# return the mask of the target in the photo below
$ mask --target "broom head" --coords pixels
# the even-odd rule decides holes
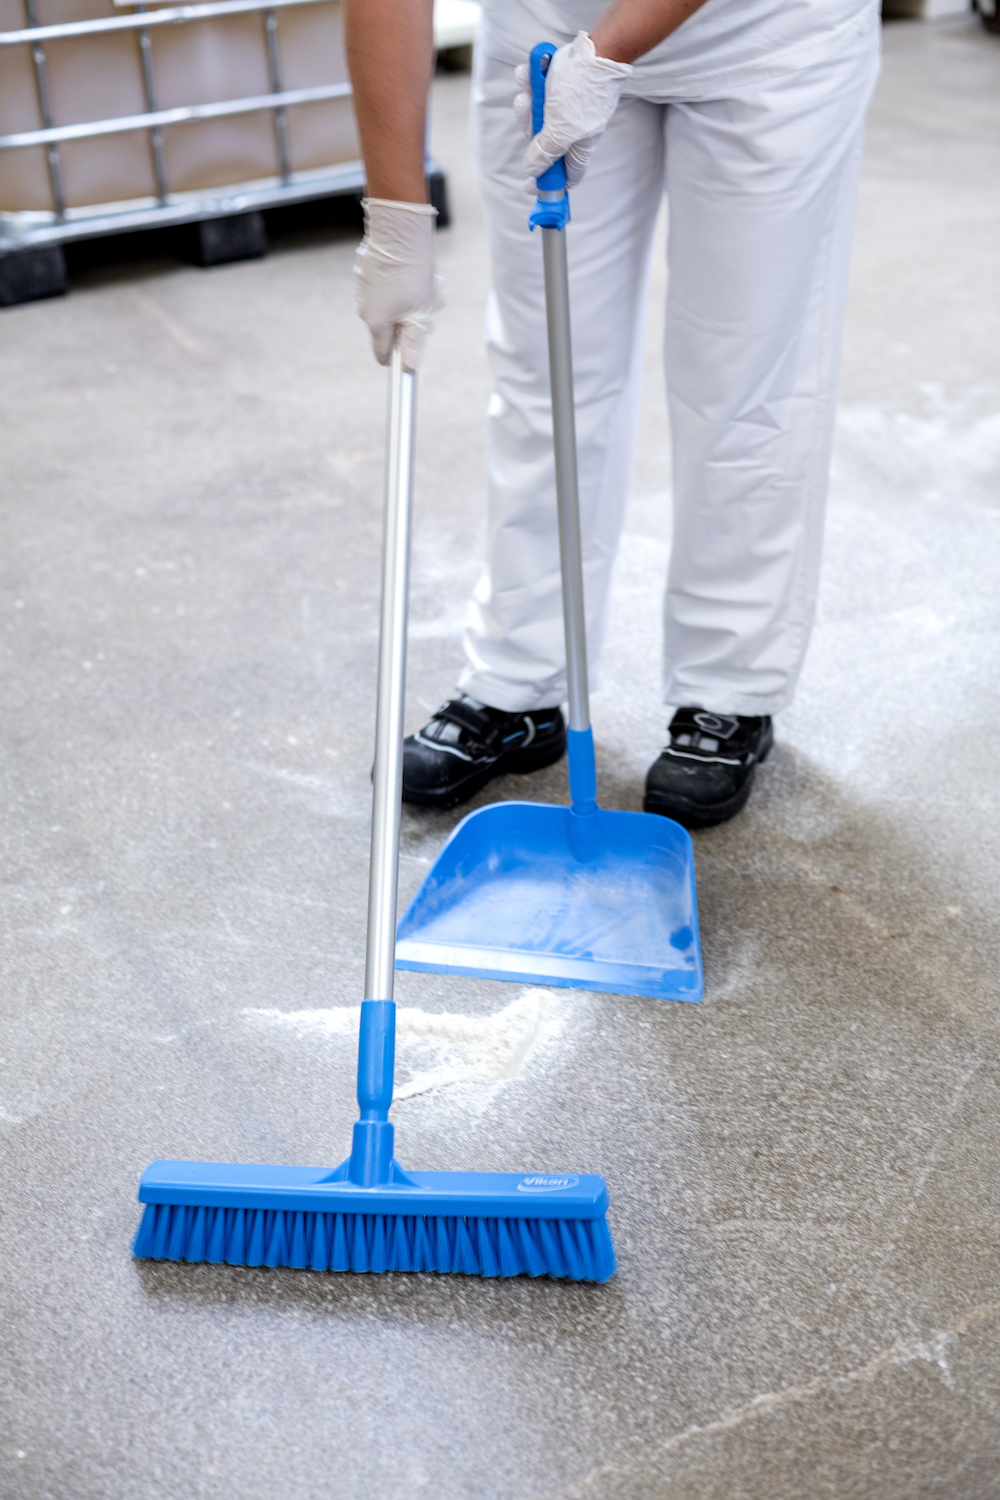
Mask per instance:
[[[138,1196],[145,1209],[133,1250],[137,1258],[358,1272],[429,1271],[501,1276],[523,1274],[602,1282],[613,1274],[617,1262],[605,1216],[609,1199],[604,1181],[599,1175],[432,1172],[404,1172],[393,1160],[390,1182],[362,1188],[347,1179],[348,1161],[336,1169],[169,1161],[156,1161],[143,1173]]]

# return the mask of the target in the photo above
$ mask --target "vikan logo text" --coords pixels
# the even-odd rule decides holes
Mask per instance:
[[[530,1175],[523,1178],[518,1184],[517,1190],[523,1192],[551,1192],[575,1187],[580,1179],[576,1176]]]

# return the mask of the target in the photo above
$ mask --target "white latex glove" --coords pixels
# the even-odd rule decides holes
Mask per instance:
[[[434,239],[437,210],[429,205],[364,198],[365,236],[355,256],[355,299],[358,313],[370,329],[375,355],[381,365],[388,365],[397,340],[405,369],[414,371],[419,367],[424,339],[431,327],[438,304],[438,279],[434,273]]]
[[[587,32],[579,31],[573,42],[558,49],[551,59],[546,76],[544,123],[541,132],[533,137],[530,69],[526,63],[515,68],[515,81],[520,91],[514,99],[515,116],[530,141],[523,164],[531,179],[526,188],[532,194],[536,192],[534,180],[560,157],[565,156],[568,186],[573,187],[584,174],[594,144],[604,132],[618,104],[624,84],[633,71],[632,66],[599,57]]]

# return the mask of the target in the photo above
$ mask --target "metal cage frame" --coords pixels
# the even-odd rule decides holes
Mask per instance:
[[[31,51],[42,128],[0,136],[0,150],[42,145],[45,149],[52,204],[51,210],[0,211],[0,256],[112,234],[233,216],[323,197],[360,193],[366,183],[361,159],[300,171],[291,170],[287,139],[287,110],[291,106],[352,96],[349,81],[289,90],[284,88],[277,19],[279,9],[325,3],[330,0],[211,0],[150,11],[140,2],[130,14],[45,26],[38,25],[35,0],[23,0],[27,25],[18,31],[0,32],[0,47],[29,46]],[[267,94],[167,109],[158,108],[150,33],[153,28],[187,24],[210,18],[249,13],[262,14],[271,91]],[[46,41],[129,29],[137,35],[146,112],[63,126],[54,124],[45,54]],[[278,176],[198,191],[171,192],[167,176],[162,127],[271,110],[279,167]],[[77,207],[66,205],[60,154],[60,142],[141,130],[148,134],[156,196]],[[428,175],[440,175],[436,165],[428,160]]]

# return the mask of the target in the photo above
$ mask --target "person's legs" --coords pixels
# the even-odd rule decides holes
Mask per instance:
[[[697,828],[717,823],[740,811],[750,795],[755,769],[772,748],[772,716],[790,701],[802,665],[815,609],[841,336],[865,112],[877,73],[877,32],[836,60],[775,78],[738,97],[677,104],[668,111],[666,130],[670,216],[666,367],[674,463],[674,534],[665,600],[665,702],[675,707],[665,748],[647,775],[644,807]]]
[[[483,57],[478,64],[474,88],[474,138],[485,202],[494,287],[488,310],[487,338],[495,385],[488,412],[488,567],[475,593],[464,638],[467,665],[460,679],[461,690],[493,708],[518,713],[558,704],[565,696],[565,663],[542,256],[538,235],[529,233],[526,220],[532,204],[523,187],[524,140],[512,114],[513,81],[510,67]],[[586,178],[571,194],[572,223],[566,232],[569,265],[584,562],[591,664],[599,652],[607,589],[629,486],[636,419],[650,238],[662,193],[664,106],[625,99],[595,151]]]
[[[674,533],[665,604],[665,702],[739,716],[770,716],[791,701],[814,616],[842,325],[865,112],[878,71],[877,35],[873,33],[844,57],[771,80],[739,97],[673,105],[668,110],[666,168],[670,214],[666,367],[674,462]]]

